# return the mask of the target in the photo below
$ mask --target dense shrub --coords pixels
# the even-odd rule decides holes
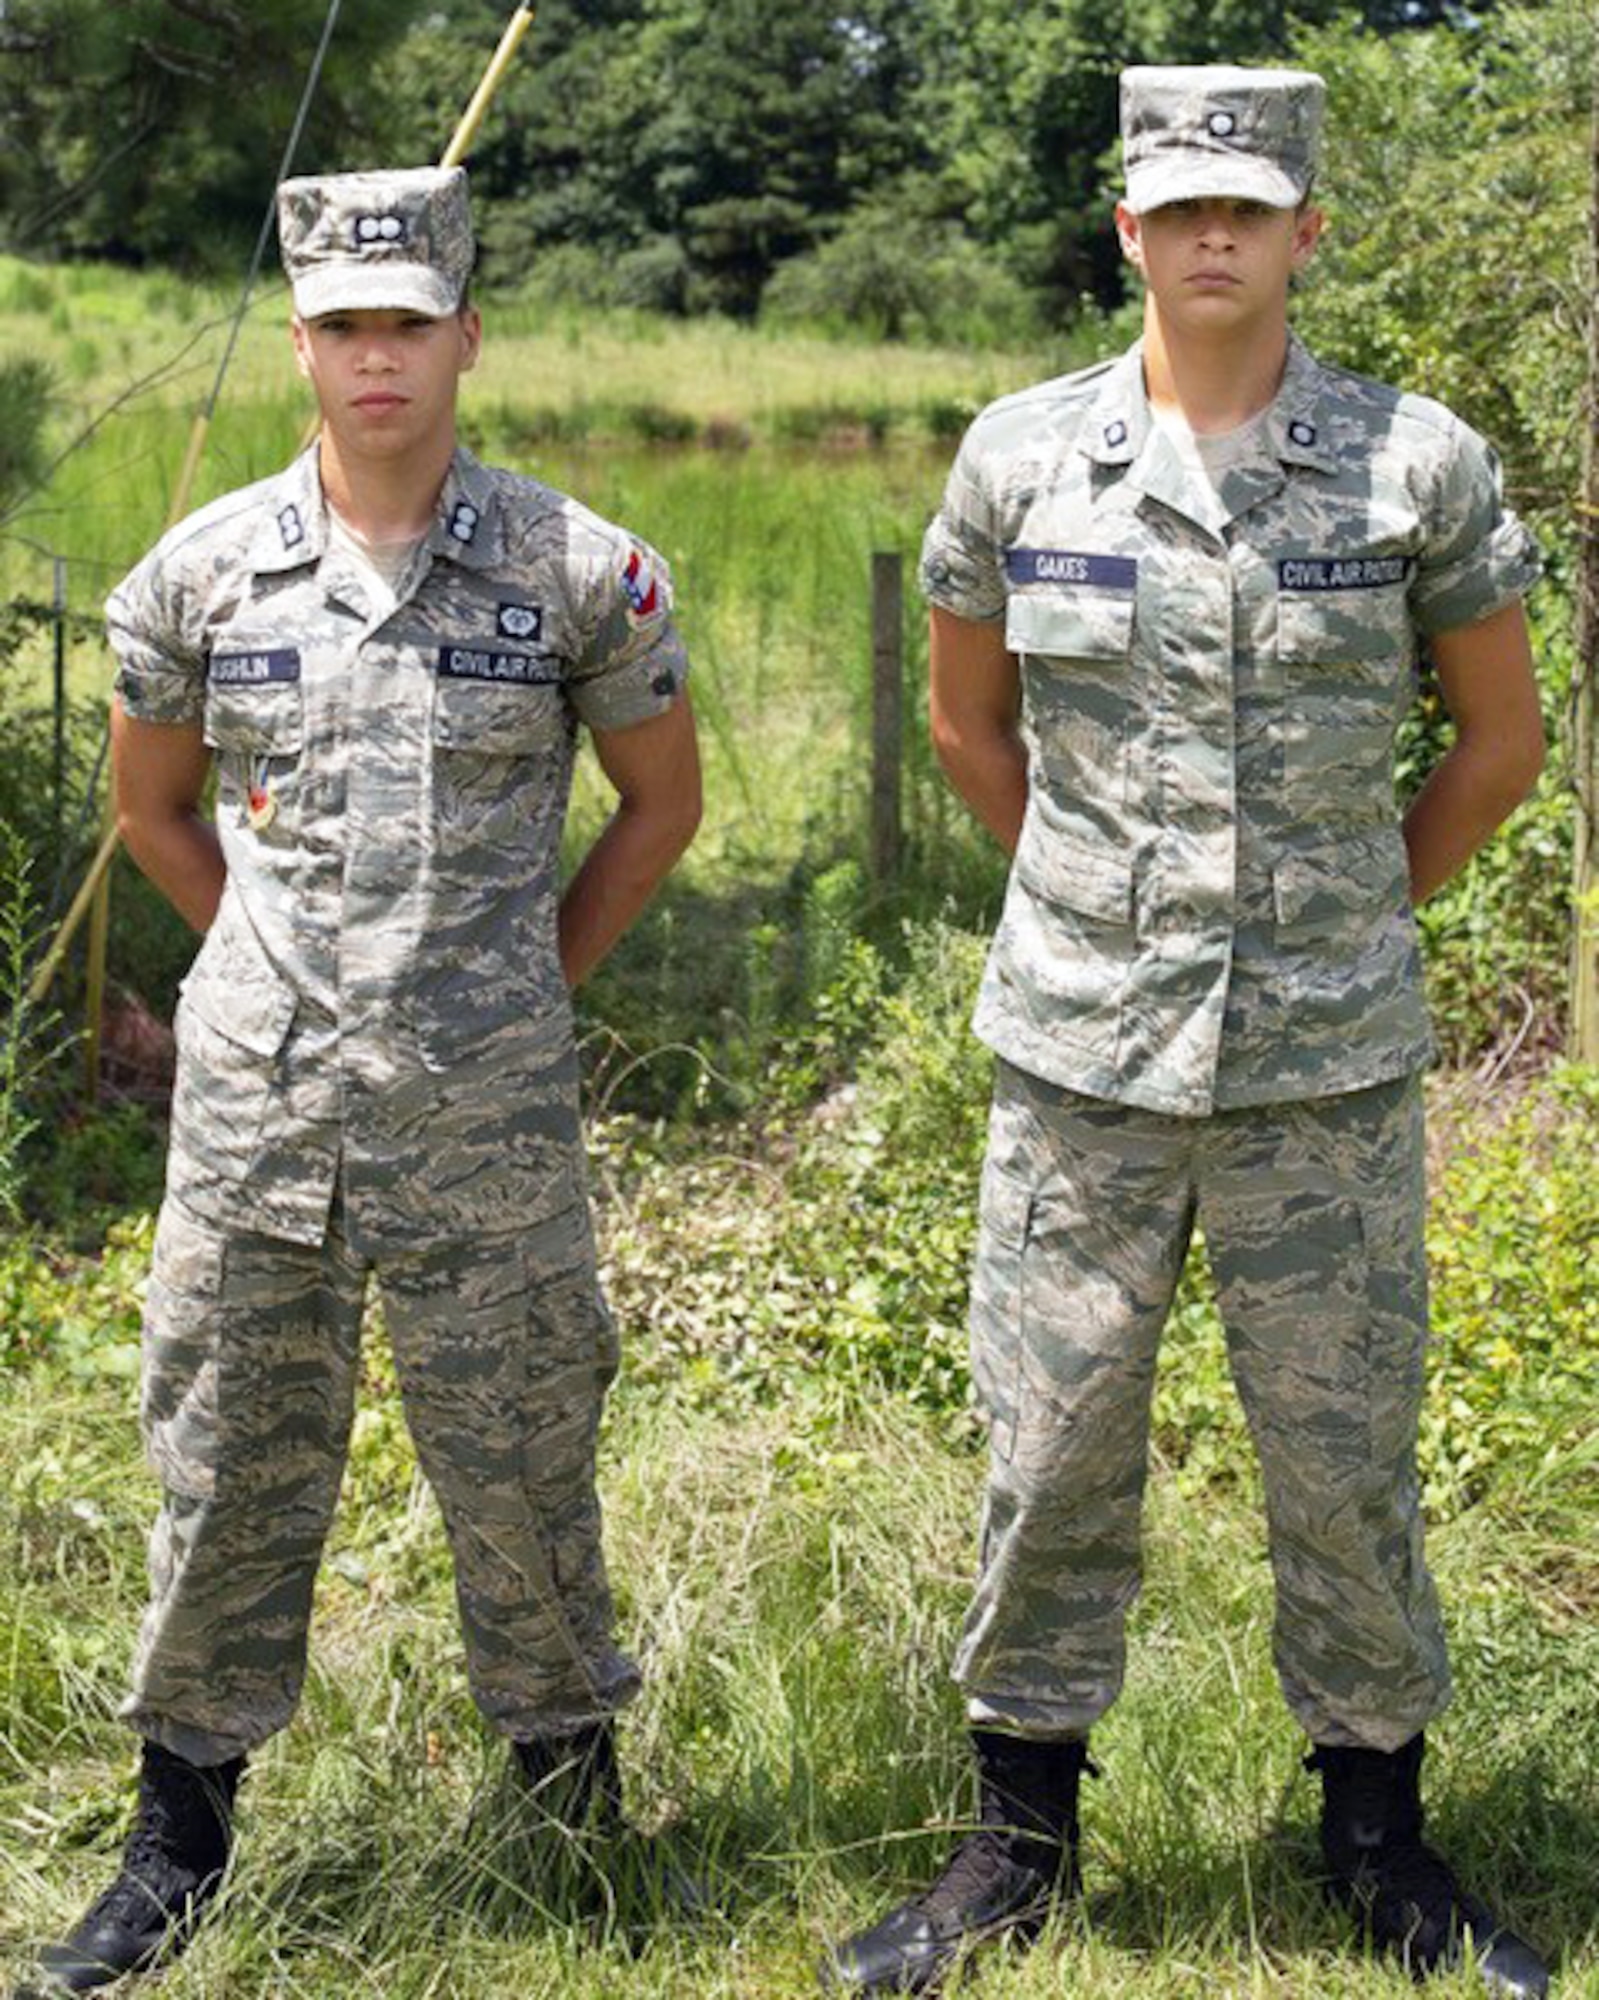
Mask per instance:
[[[986,940],[937,921],[909,927],[904,978],[891,983],[873,948],[842,938],[823,948],[838,970],[815,1004],[821,1046],[841,1019],[858,1048],[855,1083],[839,1082],[809,1110],[799,1108],[817,1087],[816,1044],[789,1044],[798,1077],[784,1113],[734,1150],[654,1150],[626,1123],[602,1131],[613,1294],[648,1377],[667,1376],[708,1399],[803,1401],[824,1422],[862,1396],[901,1395],[970,1437],[964,1312],[992,1063],[967,1026]],[[1441,1518],[1460,1512],[1492,1487],[1564,1453],[1590,1451],[1596,1436],[1590,1384],[1599,1361],[1599,1306],[1587,1269],[1599,1226],[1599,1076],[1573,1068],[1521,1089],[1510,1117],[1497,1121],[1492,1096],[1449,1100],[1444,1168],[1435,1188],[1429,1238],[1437,1284],[1422,1462],[1430,1509]],[[1154,1447],[1192,1491],[1253,1479],[1253,1457],[1232,1384],[1202,1244],[1196,1246],[1179,1290],[1156,1393]],[[777,1062],[772,1101],[783,1102],[786,1061]]]
[[[889,199],[855,208],[835,234],[816,248],[788,260],[777,269],[761,296],[762,323],[775,326],[810,325],[835,334],[886,340],[931,339],[981,346],[1014,346],[1033,338],[1039,328],[1036,303],[997,257],[951,223],[921,217]]]

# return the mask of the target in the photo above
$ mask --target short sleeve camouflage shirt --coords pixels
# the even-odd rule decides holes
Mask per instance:
[[[1405,1073],[1428,1059],[1430,1043],[1392,772],[1395,734],[1413,699],[1419,642],[1477,621],[1521,597],[1540,570],[1530,535],[1503,503],[1494,454],[1443,406],[1321,365],[1293,340],[1283,381],[1251,452],[1212,482],[1200,477],[1149,410],[1139,347],[1117,361],[999,400],[968,431],[924,547],[921,579],[930,602],[969,620],[1001,620],[1021,674],[1030,777],[1028,812],[977,1009],[977,1032],[1014,1065],[1068,1088],[1180,1114],[1349,1091]]]
[[[113,592],[106,609],[125,712],[144,722],[199,724],[218,764],[216,819],[229,874],[221,908],[182,989],[169,1187],[201,1215],[296,1240],[319,1240],[337,1184],[353,1242],[369,1250],[456,1240],[469,1231],[512,1228],[573,1201],[582,1182],[572,1017],[556,949],[558,857],[579,725],[621,730],[668,709],[686,679],[667,566],[649,546],[548,487],[456,453],[431,526],[392,604],[373,602],[373,581],[331,544],[314,447],[283,474],[220,500],[179,525]]]

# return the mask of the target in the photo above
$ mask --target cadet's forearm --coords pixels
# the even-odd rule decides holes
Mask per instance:
[[[584,859],[562,895],[558,921],[559,946],[562,969],[570,989],[581,984],[630,927],[690,843],[700,821],[697,796],[672,812],[622,802]]]
[[[935,715],[933,727],[934,743],[941,764],[955,791],[1009,854],[1016,852],[1027,802],[1027,753],[1019,731],[1012,727],[986,724],[957,726]]]
[[[1405,815],[1404,832],[1408,854],[1412,902],[1419,905],[1457,873],[1515,810],[1535,784],[1542,761],[1526,745],[1465,738],[1458,740],[1430,775]]]
[[[114,785],[119,833],[136,863],[197,931],[208,930],[221,897],[226,871],[215,826],[198,811],[212,762],[199,722],[169,724],[142,722],[126,715],[119,697],[113,699],[111,722]]]
[[[213,921],[227,876],[220,843],[213,823],[196,813],[150,818],[124,810],[119,813],[119,831],[132,859],[194,928],[203,933]]]

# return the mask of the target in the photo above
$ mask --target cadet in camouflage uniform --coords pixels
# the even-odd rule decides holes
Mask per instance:
[[[570,1814],[618,1803],[611,1718],[637,1691],[637,1669],[614,1645],[594,1483],[595,1431],[617,1349],[598,1281],[585,1182],[570,990],[626,927],[691,837],[699,812],[699,768],[666,567],[650,548],[535,480],[484,468],[454,442],[455,389],[481,338],[466,292],[473,254],[465,175],[457,168],[291,181],[280,190],[280,238],[295,297],[295,347],[323,415],[320,442],[280,475],[218,501],[179,525],[112,595],[107,616],[120,665],[115,722],[121,824],[132,853],[206,936],[181,992],[169,1170],[146,1312],[143,1422],[165,1497],[152,1540],[152,1592],[124,1714],[145,1741],[140,1817],[117,1883],[44,1963],[49,1990],[83,1992],[181,1945],[223,1873],[232,1796],[247,1752],[287,1722],[301,1690],[314,1577],[346,1457],[367,1278],[378,1273],[408,1420],[449,1535],[473,1696],[536,1786],[561,1778]],[[579,724],[587,724],[621,805],[562,895],[558,855]],[[213,762],[218,777],[214,828],[197,810]]]
[[[931,1988],[966,1943],[1001,1930],[1036,1933],[1055,1895],[1077,1888],[1077,1801],[1089,1730],[1120,1690],[1125,1616],[1138,1587],[1140,1512],[1156,1351],[1196,1222],[1211,1256],[1236,1381],[1261,1459],[1277,1593],[1276,1656],[1284,1692],[1324,1779],[1323,1840],[1333,1886],[1420,1973],[1475,1955],[1499,1992],[1541,1995],[1547,1977],[1535,1954],[1465,1893],[1421,1835],[1421,1731],[1449,1694],[1444,1637],[1423,1554],[1415,1455],[1427,1313],[1420,1071],[1430,1053],[1412,906],[1457,868],[1530,787],[1542,758],[1541,720],[1520,599],[1538,572],[1529,536],[1502,506],[1493,454],[1443,407],[1318,364],[1287,330],[1288,280],[1313,252],[1322,217],[1309,203],[1324,87],[1301,71],[1130,69],[1121,84],[1127,187],[1117,225],[1146,289],[1145,339],[1120,360],[1001,399],[968,432],[925,547],[935,740],[954,784],[1015,857],[975,1023],[999,1058],[972,1301],[973,1370],[992,1436],[980,1573],[955,1665],[973,1727],[982,1821],[933,1888],[828,1955],[827,1983],[857,1993]],[[1392,751],[1427,645],[1459,734],[1401,825],[1395,808]]]

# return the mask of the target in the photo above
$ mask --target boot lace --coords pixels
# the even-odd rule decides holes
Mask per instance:
[[[180,1915],[186,1904],[215,1885],[225,1867],[231,1769],[225,1768],[215,1776],[197,1773],[159,1783],[147,1778],[142,1782],[138,1817],[126,1843],[118,1876],[86,1913],[89,1920],[130,1917],[137,1924],[148,1923],[153,1911],[168,1919]]]

